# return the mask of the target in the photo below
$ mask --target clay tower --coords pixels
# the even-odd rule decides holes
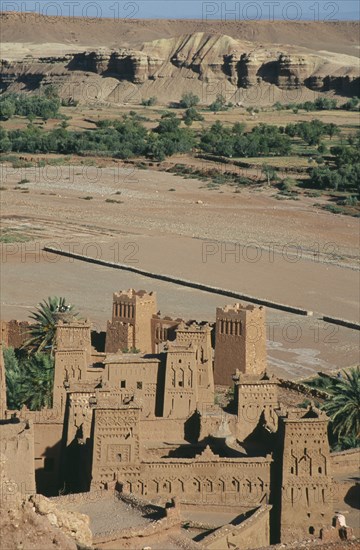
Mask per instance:
[[[113,301],[112,320],[108,322],[107,328],[105,353],[115,353],[120,351],[137,349],[143,353],[152,353],[152,343],[151,322],[152,316],[156,314],[157,310],[156,299],[156,294],[153,292],[148,293],[143,290],[137,291],[131,289],[126,292],[122,291],[113,294]]]
[[[332,506],[332,480],[330,468],[330,451],[327,432],[328,424],[328,416],[315,408],[311,407],[307,409],[290,409],[286,411],[278,411],[279,422],[278,435],[279,470],[276,479],[279,508],[277,514],[280,520],[278,528],[279,539],[283,543],[302,540],[311,535],[319,537],[321,528],[330,525],[333,513]]]
[[[55,364],[54,387],[53,406],[57,411],[58,414],[63,415],[65,409],[66,395],[66,390],[74,382],[81,382],[86,380],[86,372],[91,362],[91,330],[90,323],[85,320],[80,320],[68,314],[59,314],[56,330],[55,347]]]
[[[254,375],[260,375],[266,370],[266,342],[265,319],[265,308],[251,305],[245,306],[236,302],[235,305],[222,308],[217,308],[216,313],[215,363],[214,364],[214,381],[216,385],[232,385],[232,377],[237,370],[243,373]]]

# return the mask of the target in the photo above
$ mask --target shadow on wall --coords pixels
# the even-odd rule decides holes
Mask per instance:
[[[82,428],[80,427],[75,437],[66,450],[66,461],[64,485],[65,492],[80,493],[89,491],[91,478],[90,471],[90,466],[92,446],[88,438],[82,444]]]
[[[61,440],[52,447],[48,446],[40,457],[35,457],[35,476],[37,492],[42,494],[48,497],[53,496],[58,496],[58,484],[59,464],[61,444]]]
[[[91,331],[91,343],[92,347],[94,347],[96,351],[100,353],[104,353],[105,352],[105,348],[106,332],[104,331],[99,332],[95,331]]]
[[[351,478],[355,481],[355,485],[354,485],[350,488],[346,494],[344,499],[345,503],[353,508],[360,510],[360,478]]]
[[[184,439],[191,443],[195,443],[199,440],[201,426],[200,415],[196,410],[184,423]]]

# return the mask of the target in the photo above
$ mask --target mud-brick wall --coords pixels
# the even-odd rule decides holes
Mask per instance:
[[[229,524],[224,526],[208,536],[203,541],[207,550],[226,550],[231,547],[235,547],[240,550],[248,550],[270,545],[270,526],[269,513],[272,506],[264,505],[259,508],[249,517],[238,525]]]
[[[34,428],[33,424],[16,419],[12,420],[2,420],[0,423],[0,455],[6,459],[1,469],[6,478],[1,480],[0,487],[0,495],[3,500],[10,498],[15,492],[19,492],[23,498],[24,498],[36,492],[34,467]]]
[[[1,336],[1,340],[5,347],[10,347],[17,348],[21,347],[24,342],[29,338],[28,332],[30,324],[25,321],[16,321],[18,320],[5,321],[1,320],[0,323]]]
[[[357,472],[359,470],[360,462],[360,448],[355,449],[350,449],[350,450],[333,453],[330,455],[331,457],[332,474],[335,476],[344,474]]]

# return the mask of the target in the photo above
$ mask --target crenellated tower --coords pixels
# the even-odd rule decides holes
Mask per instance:
[[[152,339],[151,318],[157,313],[156,293],[152,292],[149,293],[143,290],[136,291],[133,289],[126,291],[120,291],[113,294],[113,299],[112,320],[108,322],[107,326],[106,341],[105,349],[106,353],[115,353],[126,350],[137,349],[143,353],[152,353]]]
[[[216,317],[215,357],[214,370],[214,380],[216,385],[232,385],[232,375],[238,370],[243,373],[260,376],[266,369],[266,342],[265,319],[265,308],[251,305],[245,306],[237,302],[235,305],[216,309]]]
[[[279,510],[277,514],[280,524],[278,528],[279,538],[282,543],[291,542],[304,539],[312,535],[319,537],[321,528],[330,525],[333,514],[333,501],[330,451],[327,432],[328,426],[328,418],[325,413],[313,407],[306,409],[298,409],[278,410],[278,461],[279,467],[276,479]]]
[[[67,313],[65,314],[58,314],[55,342],[55,364],[54,387],[53,406],[62,417],[64,413],[66,401],[66,391],[72,383],[86,382],[86,372],[91,363],[91,328],[90,323],[86,320],[80,320],[73,316]]]

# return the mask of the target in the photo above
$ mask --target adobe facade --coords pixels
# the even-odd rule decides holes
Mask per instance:
[[[151,317],[157,313],[156,294],[152,292],[148,293],[142,290],[138,291],[131,289],[126,292],[122,291],[113,294],[112,320],[108,322],[105,351],[108,353],[114,353],[127,350],[138,349],[143,353],[151,353],[153,348],[152,340]]]
[[[279,407],[278,392],[278,380],[273,376],[269,376],[266,372],[259,377],[240,373],[238,369],[233,376],[234,383],[235,403],[237,414],[237,426],[236,437],[241,441],[247,440],[256,429],[261,421],[273,430],[277,430],[277,418],[276,411]]]
[[[232,376],[238,370],[241,372],[256,375],[260,375],[266,370],[266,342],[265,319],[265,308],[251,305],[244,306],[238,303],[234,305],[216,309],[215,363],[214,364],[214,382],[218,385],[231,385]]]
[[[53,408],[40,411],[21,410],[17,420],[25,426],[29,442],[26,456],[39,492],[53,495],[106,489],[115,485],[123,491],[163,504],[173,497],[187,506],[222,507],[246,514],[255,509],[261,510],[252,521],[266,527],[266,536],[260,537],[263,544],[319,537],[321,529],[331,525],[333,506],[330,496],[333,485],[326,416],[316,409],[285,409],[279,401],[279,381],[266,371],[264,313],[263,308],[238,305],[217,309],[215,351],[212,345],[213,327],[207,323],[186,322],[162,317],[156,311],[156,295],[150,292],[131,290],[114,294],[112,318],[108,325],[105,351],[96,351],[91,344],[91,324],[65,313],[57,316]],[[217,369],[222,384],[231,376],[234,392],[233,409],[225,410],[216,404],[214,378]],[[255,323],[261,335],[254,343],[251,323]],[[1,396],[4,400],[4,374],[0,367]],[[14,445],[9,435],[6,445]],[[125,331],[132,339],[124,339]]]
[[[5,500],[17,492],[24,496],[34,494],[36,490],[34,464],[34,427],[32,423],[18,418],[9,418],[5,419],[0,419],[0,458],[2,474],[5,480],[0,488],[1,498]]]
[[[326,414],[311,406],[306,412],[302,409],[289,409],[285,411],[278,409],[277,413],[279,421],[279,446],[278,450],[279,484],[281,483],[280,508],[281,512],[280,535],[280,541],[285,542],[304,539],[310,535],[320,536],[320,532],[323,527],[331,524],[333,496],[332,474],[330,460],[330,452],[327,433],[328,419]]]

